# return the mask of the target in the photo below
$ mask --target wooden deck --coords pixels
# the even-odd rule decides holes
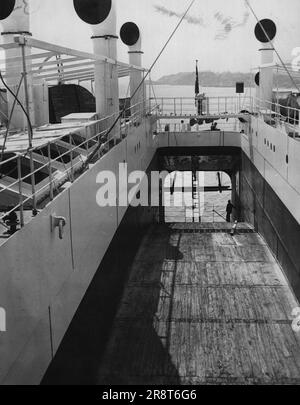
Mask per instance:
[[[249,226],[240,225],[240,231],[234,238],[228,233],[229,223],[215,224],[177,224],[156,226],[145,236],[135,259],[99,372],[98,384],[300,384],[300,334],[293,333],[291,312],[298,305],[278,265],[264,242]]]

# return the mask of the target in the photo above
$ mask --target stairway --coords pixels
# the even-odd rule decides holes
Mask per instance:
[[[181,223],[155,226],[146,234],[136,255],[123,296],[99,370],[97,380],[99,384],[282,384],[300,384],[300,335],[292,330],[292,310],[299,306],[279,266],[262,238],[248,224],[239,224],[237,233],[233,238],[230,234],[231,224],[223,223],[213,224]]]

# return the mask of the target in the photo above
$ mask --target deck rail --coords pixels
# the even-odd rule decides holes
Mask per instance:
[[[300,109],[298,108],[285,105],[281,104],[278,102],[271,102],[255,98],[253,104],[254,108],[253,113],[261,117],[268,124],[272,126],[280,129],[291,137],[296,138],[299,136],[300,132],[299,117],[300,119]]]
[[[159,132],[182,132],[181,120],[185,120],[185,124],[189,124],[190,120],[200,121],[200,125],[209,124],[216,120],[224,119],[229,126],[228,121],[232,124],[233,121],[243,117],[248,113],[262,118],[267,124],[277,128],[294,139],[300,138],[300,128],[299,124],[300,110],[297,106],[284,105],[283,101],[267,101],[251,96],[243,96],[239,97],[235,96],[223,96],[218,97],[205,97],[201,114],[199,114],[197,103],[195,99],[191,97],[167,98],[150,98],[149,101],[152,110],[159,120]],[[166,131],[166,125],[172,126],[172,130]],[[225,127],[223,122],[222,127]]]
[[[243,96],[239,97],[235,96],[220,96],[218,97],[204,97],[202,104],[202,115],[207,116],[218,115],[237,115],[243,110],[253,111],[254,107],[253,103],[254,101],[253,97],[247,96]],[[175,117],[193,116],[198,115],[197,109],[198,109],[195,98],[189,97],[181,97],[177,98],[165,97],[160,98],[150,98],[150,105],[157,105],[156,114],[161,117]]]
[[[147,104],[144,100],[132,106],[124,111],[124,116],[121,120],[120,130],[110,138],[103,140],[106,136],[107,132],[116,119],[118,115],[116,114],[85,124],[91,135],[86,137],[80,144],[74,144],[73,135],[79,135],[83,124],[79,122],[78,127],[74,127],[74,131],[70,130],[68,146],[61,148],[61,143],[66,137],[65,133],[46,144],[21,153],[13,153],[14,156],[4,159],[0,161],[0,206],[2,197],[5,193],[10,192],[15,195],[18,194],[19,204],[9,205],[9,209],[4,213],[0,213],[0,221],[4,226],[3,221],[5,217],[16,211],[20,211],[20,226],[23,227],[25,223],[24,218],[24,209],[34,209],[32,201],[40,196],[42,201],[48,198],[52,200],[63,184],[69,182],[73,183],[76,177],[80,174],[80,170],[84,168],[84,164],[89,156],[100,143],[101,146],[93,160],[93,164],[99,160],[126,137],[130,128],[139,125],[143,117],[147,115],[151,115],[152,111],[147,108]],[[29,170],[28,174],[22,174],[22,161],[29,158],[29,153],[34,153],[46,147],[48,151],[47,156],[40,156],[48,161],[42,163],[38,160],[34,159],[34,170]],[[37,184],[33,183],[33,191],[29,186],[32,180],[46,173],[47,175],[46,180]],[[13,168],[11,172],[7,173],[3,173],[3,167],[9,164],[13,164]],[[52,159],[50,147],[56,148],[57,156]],[[38,133],[42,133],[43,128],[34,132],[34,135]],[[15,178],[10,177],[14,171]],[[5,179],[9,184],[5,186]],[[55,170],[58,176],[53,175]],[[57,164],[61,166],[57,170]],[[82,153],[86,150],[86,154]],[[127,116],[127,113],[132,114]]]

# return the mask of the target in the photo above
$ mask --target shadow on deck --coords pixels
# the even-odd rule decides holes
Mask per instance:
[[[228,224],[172,224],[153,227],[144,237],[127,275],[114,263],[107,263],[96,276],[57,354],[44,379],[44,384],[77,384],[120,385],[139,384],[152,385],[197,384],[300,384],[300,335],[293,332],[291,312],[298,305],[280,269],[263,240],[246,225],[236,236],[231,237],[227,230]]]

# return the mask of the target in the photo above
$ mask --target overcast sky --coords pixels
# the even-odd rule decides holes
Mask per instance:
[[[195,59],[199,59],[200,69],[218,71],[242,71],[246,72],[258,64],[258,51],[260,44],[256,41],[253,32],[256,21],[245,5],[244,0],[197,0],[189,14],[189,18],[182,24],[171,43],[158,63],[152,75],[154,79],[171,73],[194,71]],[[183,14],[191,0],[117,0],[118,30],[124,22],[133,21],[139,25],[143,36],[144,66],[149,67],[178,21],[179,16]],[[51,42],[83,50],[91,51],[90,29],[87,25],[80,21],[73,9],[73,0],[30,0],[32,4],[32,28],[33,36]],[[271,18],[276,22],[278,29],[276,44],[280,53],[285,60],[291,61],[291,50],[300,45],[300,0],[250,0],[251,4],[260,18]],[[118,51],[118,60],[127,61],[127,49],[119,40]]]

